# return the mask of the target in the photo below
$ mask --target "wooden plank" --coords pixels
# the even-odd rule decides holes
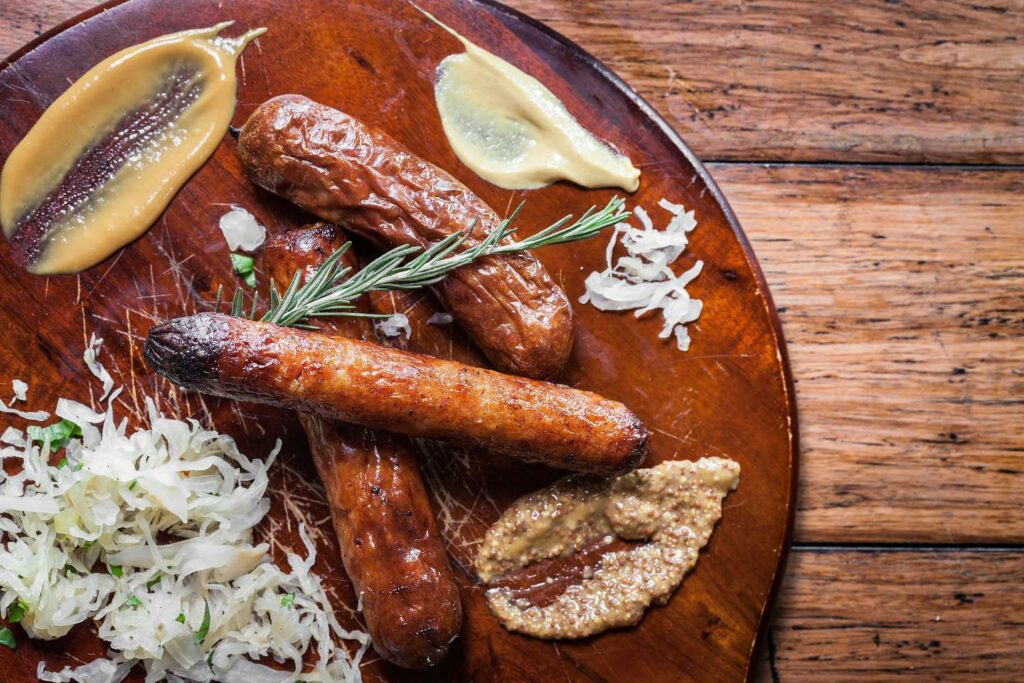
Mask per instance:
[[[1024,61],[1024,4],[1013,0],[917,0],[911,3],[882,0],[843,4],[789,0],[725,3],[714,0],[671,4],[659,0],[555,2],[549,0],[509,0],[510,5],[548,24],[600,58],[650,101],[704,159],[1024,163],[1024,88],[1019,87]],[[41,0],[0,5],[0,53],[6,54],[45,29],[96,4],[91,0]]]
[[[714,0],[680,3],[647,0],[610,2],[552,2],[548,0],[511,0],[511,4],[581,44],[623,77],[663,114],[703,159],[1019,163],[1024,159],[1024,88],[1019,87],[1024,60],[1024,3],[1001,0],[877,0],[841,3],[776,0],[725,3]]]
[[[1024,541],[1024,267],[1024,172],[1011,170],[789,167],[711,165],[711,171],[724,190],[752,242],[781,313],[796,382],[802,446],[797,541],[983,543]]]
[[[1024,609],[1024,552],[1010,551],[802,550],[794,551],[771,631],[774,657],[759,668],[757,681],[788,683],[828,681],[832,683],[891,680],[999,682],[1019,679],[1024,667],[1024,621],[1019,617]]]
[[[6,2],[0,5],[0,59],[17,49],[25,43],[56,25],[98,4],[87,0],[34,0],[30,2]]]

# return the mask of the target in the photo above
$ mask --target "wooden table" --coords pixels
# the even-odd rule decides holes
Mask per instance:
[[[511,4],[577,41],[629,81],[675,126],[719,181],[752,241],[779,307],[796,379],[801,423],[802,473],[795,543],[759,676],[765,681],[858,681],[891,679],[1005,681],[1024,676],[1024,299],[1024,4],[1019,0],[873,0],[845,4],[787,0],[674,3],[652,0],[515,0]],[[0,1],[0,54],[94,4],[90,0]]]

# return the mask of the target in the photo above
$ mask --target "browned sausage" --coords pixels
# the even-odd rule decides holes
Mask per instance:
[[[296,94],[273,98],[256,109],[242,129],[236,149],[250,179],[258,185],[284,197],[321,218],[338,223],[385,247],[407,244],[427,247],[460,230],[472,230],[467,246],[478,243],[500,222],[496,213],[467,188],[444,171],[409,152],[395,140],[341,112]],[[521,253],[483,258],[454,272],[435,288],[445,306],[495,366],[504,371],[534,378],[555,378],[568,360],[572,344],[572,311],[568,299],[533,255]]]
[[[376,651],[386,660],[402,667],[419,668],[439,663],[461,630],[462,613],[459,593],[420,473],[413,445],[404,437],[328,420],[315,414],[299,413],[315,466],[325,488],[343,563],[361,601],[362,612]],[[327,224],[272,237],[263,248],[264,271],[278,282],[289,282],[294,272],[301,269],[308,278],[345,240],[341,231]],[[326,333],[363,338],[370,334],[366,318],[316,319]],[[348,252],[345,265],[355,266],[354,254]]]
[[[363,342],[212,313],[205,313],[164,322],[149,330],[144,357],[152,368],[181,386],[242,401],[252,401],[321,414],[335,419],[405,434],[477,445],[507,454],[581,472],[610,473],[635,468],[646,454],[647,430],[637,416],[620,403],[570,387],[517,377]]]

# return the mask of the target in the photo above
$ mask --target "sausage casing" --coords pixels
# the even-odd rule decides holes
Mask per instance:
[[[420,474],[415,451],[405,437],[338,422],[313,414],[300,412],[299,419],[306,432],[312,458],[325,489],[345,568],[360,598],[362,612],[376,651],[387,661],[408,668],[419,668],[439,663],[461,630],[462,613],[459,591],[448,563],[446,551]],[[345,241],[342,232],[330,225],[320,225],[272,237],[263,248],[264,270],[278,282],[289,282],[294,272],[300,270],[308,277]],[[366,318],[330,318],[316,321],[329,333],[364,339],[370,332]],[[350,251],[346,265],[356,265]]]
[[[183,387],[239,400],[259,402],[309,412],[373,428],[478,446],[556,467],[589,473],[613,473],[635,468],[646,455],[648,431],[636,415],[620,403],[570,387],[517,377],[363,342],[212,313],[205,313],[166,322],[149,330],[144,357],[153,369]]]
[[[446,172],[409,152],[394,139],[339,111],[297,95],[284,95],[267,101],[254,111],[240,133],[237,150],[249,178],[256,184],[285,198],[323,219],[339,224],[383,246],[411,245],[427,247],[458,231],[469,231],[466,248],[484,239],[500,222],[496,213],[473,193]],[[494,365],[503,371],[535,378],[555,378],[566,364],[572,345],[572,308],[567,298],[535,257],[526,252],[486,257],[453,272],[435,288],[443,304]]]

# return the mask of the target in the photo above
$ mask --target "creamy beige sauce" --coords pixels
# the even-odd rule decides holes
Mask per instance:
[[[595,567],[545,605],[535,604],[507,585],[488,588],[486,595],[490,609],[507,629],[543,638],[581,638],[612,628],[636,624],[651,603],[664,604],[696,563],[699,550],[707,543],[721,514],[722,501],[738,484],[740,468],[733,460],[707,457],[696,462],[672,461],[607,480],[573,475],[514,503],[488,531],[474,564],[482,582],[491,585],[532,564],[580,552],[596,543],[610,543],[616,539],[641,542],[603,554]]]
[[[218,35],[229,23],[167,35],[128,48],[97,64],[54,101],[8,158],[0,176],[0,221],[9,240],[43,207],[55,216],[46,220],[39,247],[28,266],[33,273],[46,274],[77,272],[96,264],[146,231],[192,174],[209,158],[226,132],[235,108],[236,79],[234,63],[246,44],[266,29],[254,29],[236,38],[224,39]],[[111,173],[103,174],[103,164],[93,161],[98,182],[86,192],[67,191],[69,174],[81,176],[101,145],[123,151],[109,153]],[[176,102],[181,112],[147,111],[162,101]],[[128,135],[120,134],[130,119],[137,122]],[[52,208],[54,195],[67,198],[57,209]]]
[[[638,189],[640,172],[629,159],[582,127],[556,96],[540,82],[504,60],[481,48],[425,12],[423,13],[458,39],[466,52],[446,57],[438,67],[435,85],[435,98],[446,136],[459,159],[482,178],[505,189],[533,189],[564,179],[589,188],[616,187],[632,192]]]

